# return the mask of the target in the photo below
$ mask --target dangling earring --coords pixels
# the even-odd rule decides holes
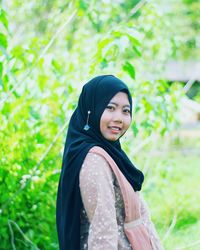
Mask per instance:
[[[87,130],[85,131],[89,130],[90,126],[88,125],[89,117],[89,116],[91,112],[89,109],[88,113],[86,125],[84,126],[84,130]]]

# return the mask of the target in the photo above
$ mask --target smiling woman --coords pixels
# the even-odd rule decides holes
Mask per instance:
[[[56,214],[59,245],[61,250],[81,250],[85,249],[90,250],[103,250],[107,249],[112,250],[132,250],[158,250],[163,249],[161,245],[153,223],[151,222],[147,207],[139,191],[141,190],[144,177],[142,172],[134,166],[126,154],[121,148],[120,139],[125,133],[131,124],[132,116],[132,99],[129,91],[126,85],[120,80],[112,75],[105,75],[96,77],[84,85],[78,101],[78,105],[73,114],[70,120],[63,157],[62,169],[58,188],[57,201],[57,209]]]

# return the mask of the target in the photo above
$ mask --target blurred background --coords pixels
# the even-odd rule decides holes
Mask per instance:
[[[165,248],[171,250],[180,249],[196,250],[200,249],[200,195],[199,191],[200,165],[200,0],[154,0],[150,1],[126,0],[76,0],[72,1],[50,0],[25,1],[15,0],[0,0],[0,143],[1,147],[0,154],[0,250],[31,249],[58,249],[58,245],[55,220],[56,195],[61,166],[63,148],[69,119],[75,107],[83,84],[93,77],[100,74],[113,74],[122,79],[130,88],[133,97],[134,109],[132,126],[122,140],[123,147],[133,161],[145,174],[143,193],[149,205],[152,217]]]

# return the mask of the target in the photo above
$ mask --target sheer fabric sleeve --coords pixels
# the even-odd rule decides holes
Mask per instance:
[[[106,161],[103,157],[97,154],[93,153],[88,153],[84,161],[81,169],[79,178],[81,195],[84,207],[86,211],[90,224],[88,239],[88,250],[103,250],[107,249],[112,250],[117,250],[118,244],[118,229],[116,216],[115,201],[115,195],[114,191],[112,175],[110,167]]]

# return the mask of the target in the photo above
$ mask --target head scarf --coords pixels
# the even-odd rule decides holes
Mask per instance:
[[[80,210],[83,206],[80,193],[79,182],[79,173],[84,160],[89,150],[94,146],[101,146],[113,159],[135,191],[140,191],[144,177],[141,171],[135,167],[121,148],[119,140],[115,141],[109,141],[103,137],[100,131],[100,122],[101,116],[110,100],[120,91],[127,93],[132,112],[132,99],[129,91],[126,85],[119,79],[112,75],[105,75],[95,77],[83,86],[82,91],[79,98],[78,105],[71,117],[69,124],[63,157],[62,168],[59,183],[57,197],[56,217],[59,245],[61,250],[80,250]],[[90,111],[89,122],[89,130],[84,130],[88,115],[88,111]]]

